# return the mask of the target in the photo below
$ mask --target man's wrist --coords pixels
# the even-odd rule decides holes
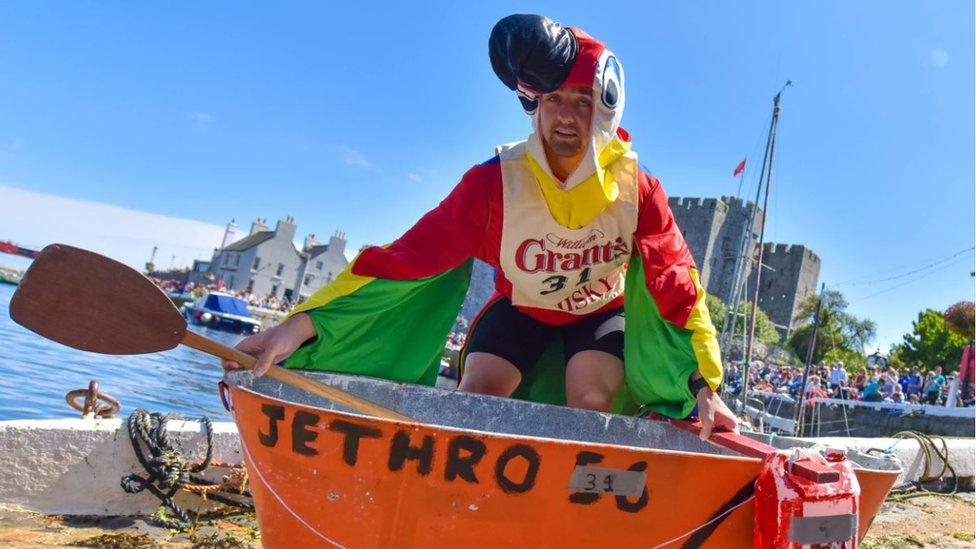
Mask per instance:
[[[692,376],[689,381],[689,386],[693,395],[698,398],[702,395],[702,391],[706,389],[705,396],[707,397],[713,392],[706,380],[700,376]]]

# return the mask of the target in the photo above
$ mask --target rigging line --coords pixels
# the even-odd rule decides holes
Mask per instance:
[[[856,281],[834,284],[834,286],[854,286],[867,285],[894,280],[915,274],[921,272],[962,255],[975,249],[973,246],[959,251],[949,256],[940,259],[922,267],[900,274],[889,277],[864,281]]]
[[[772,115],[771,113],[764,121],[758,133],[754,144],[746,156],[748,158],[756,158],[758,155],[758,147],[762,141],[763,137],[767,134]],[[749,196],[752,190],[751,183],[746,192],[743,196],[743,203],[748,202],[747,196]],[[743,176],[751,176],[748,160],[744,171]]]
[[[865,279],[872,275],[883,274],[900,271],[899,270],[916,268],[916,266],[920,265],[920,262],[913,262],[913,263],[901,265],[901,266],[884,269],[876,271],[870,275],[866,275],[861,277],[852,279],[850,282],[840,283],[836,285],[852,285],[865,283]],[[950,259],[961,253],[974,249],[973,247],[960,250],[948,256],[939,259],[931,263],[932,264],[942,262],[943,260]],[[873,282],[869,280],[868,282]]]
[[[752,495],[743,501],[726,510],[717,516],[687,532],[655,546],[651,549],[658,549],[663,548],[691,535],[698,531],[723,518],[738,508],[754,500],[756,496]]]
[[[896,285],[872,294],[851,300],[850,303],[854,303],[868,299],[885,293],[920,280],[947,268],[956,265],[966,258],[963,257],[945,265],[944,265],[937,269],[931,270],[913,279],[908,280]]]

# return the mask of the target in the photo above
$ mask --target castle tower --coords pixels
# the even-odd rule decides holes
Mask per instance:
[[[809,247],[798,245],[765,243],[763,251],[763,262],[766,269],[763,273],[759,295],[759,308],[764,311],[776,327],[784,341],[788,338],[795,326],[794,319],[800,302],[807,296],[816,292],[821,264],[821,260]],[[750,280],[750,296],[754,290],[754,281]]]
[[[727,301],[730,292],[735,264],[741,243],[742,235],[748,225],[751,212],[756,208],[754,204],[735,197],[724,196],[720,199],[703,199],[691,197],[670,197],[669,205],[698,267],[702,285],[708,293]],[[746,256],[752,258],[758,233],[754,231],[747,245]],[[756,227],[760,226],[762,210],[756,212]],[[749,274],[750,264],[745,262],[746,274]]]

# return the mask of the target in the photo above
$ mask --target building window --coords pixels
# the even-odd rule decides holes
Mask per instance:
[[[304,283],[306,286],[311,284],[313,277],[312,275],[306,275],[304,279]]]
[[[279,286],[276,284],[272,286],[270,293],[275,296],[277,296],[277,294]]]
[[[249,293],[253,292],[254,280],[252,279],[250,279],[247,286],[246,291],[248,293]]]
[[[329,272],[326,279],[327,282],[332,282],[333,278],[333,273],[331,272]]]
[[[316,264],[316,270],[321,271],[323,268],[323,261],[317,261]]]
[[[229,280],[227,284],[228,286],[228,288],[233,288],[235,280],[234,275],[232,274],[230,275],[229,276]]]
[[[276,276],[280,276],[283,274],[284,268],[285,267],[283,263],[279,263],[276,272]]]
[[[252,270],[258,270],[260,265],[260,259],[259,257],[255,257],[252,267]]]

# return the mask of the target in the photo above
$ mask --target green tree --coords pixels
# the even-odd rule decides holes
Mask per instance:
[[[925,369],[937,366],[943,366],[945,372],[957,370],[960,362],[963,349],[969,342],[965,337],[952,332],[946,324],[941,312],[931,309],[925,309],[918,314],[918,319],[914,321],[912,331],[903,336],[903,341],[893,346],[890,353],[899,364],[910,365],[920,363]]]
[[[728,310],[727,305],[719,298],[711,294],[706,294],[705,299],[706,306],[709,312],[709,315],[717,331],[721,331],[723,323],[725,320]]]
[[[780,342],[780,336],[772,322],[760,308],[756,320],[756,339],[766,344],[774,344]],[[706,294],[706,305],[713,323],[718,331],[720,331],[729,314],[729,307],[719,298],[710,294]],[[739,334],[743,333],[743,326],[748,330],[748,322],[750,317],[751,303],[742,301],[739,308],[740,313],[736,319],[735,333]]]
[[[826,290],[823,295],[823,304],[821,309],[816,343],[813,353],[813,362],[842,360],[848,368],[859,367],[865,363],[864,349],[876,336],[876,324],[872,320],[859,318],[847,312],[848,302],[841,292],[836,290]],[[789,344],[799,357],[806,358],[813,331],[813,321],[817,306],[819,295],[813,294],[806,297],[799,305],[795,320],[802,324],[790,336]]]

